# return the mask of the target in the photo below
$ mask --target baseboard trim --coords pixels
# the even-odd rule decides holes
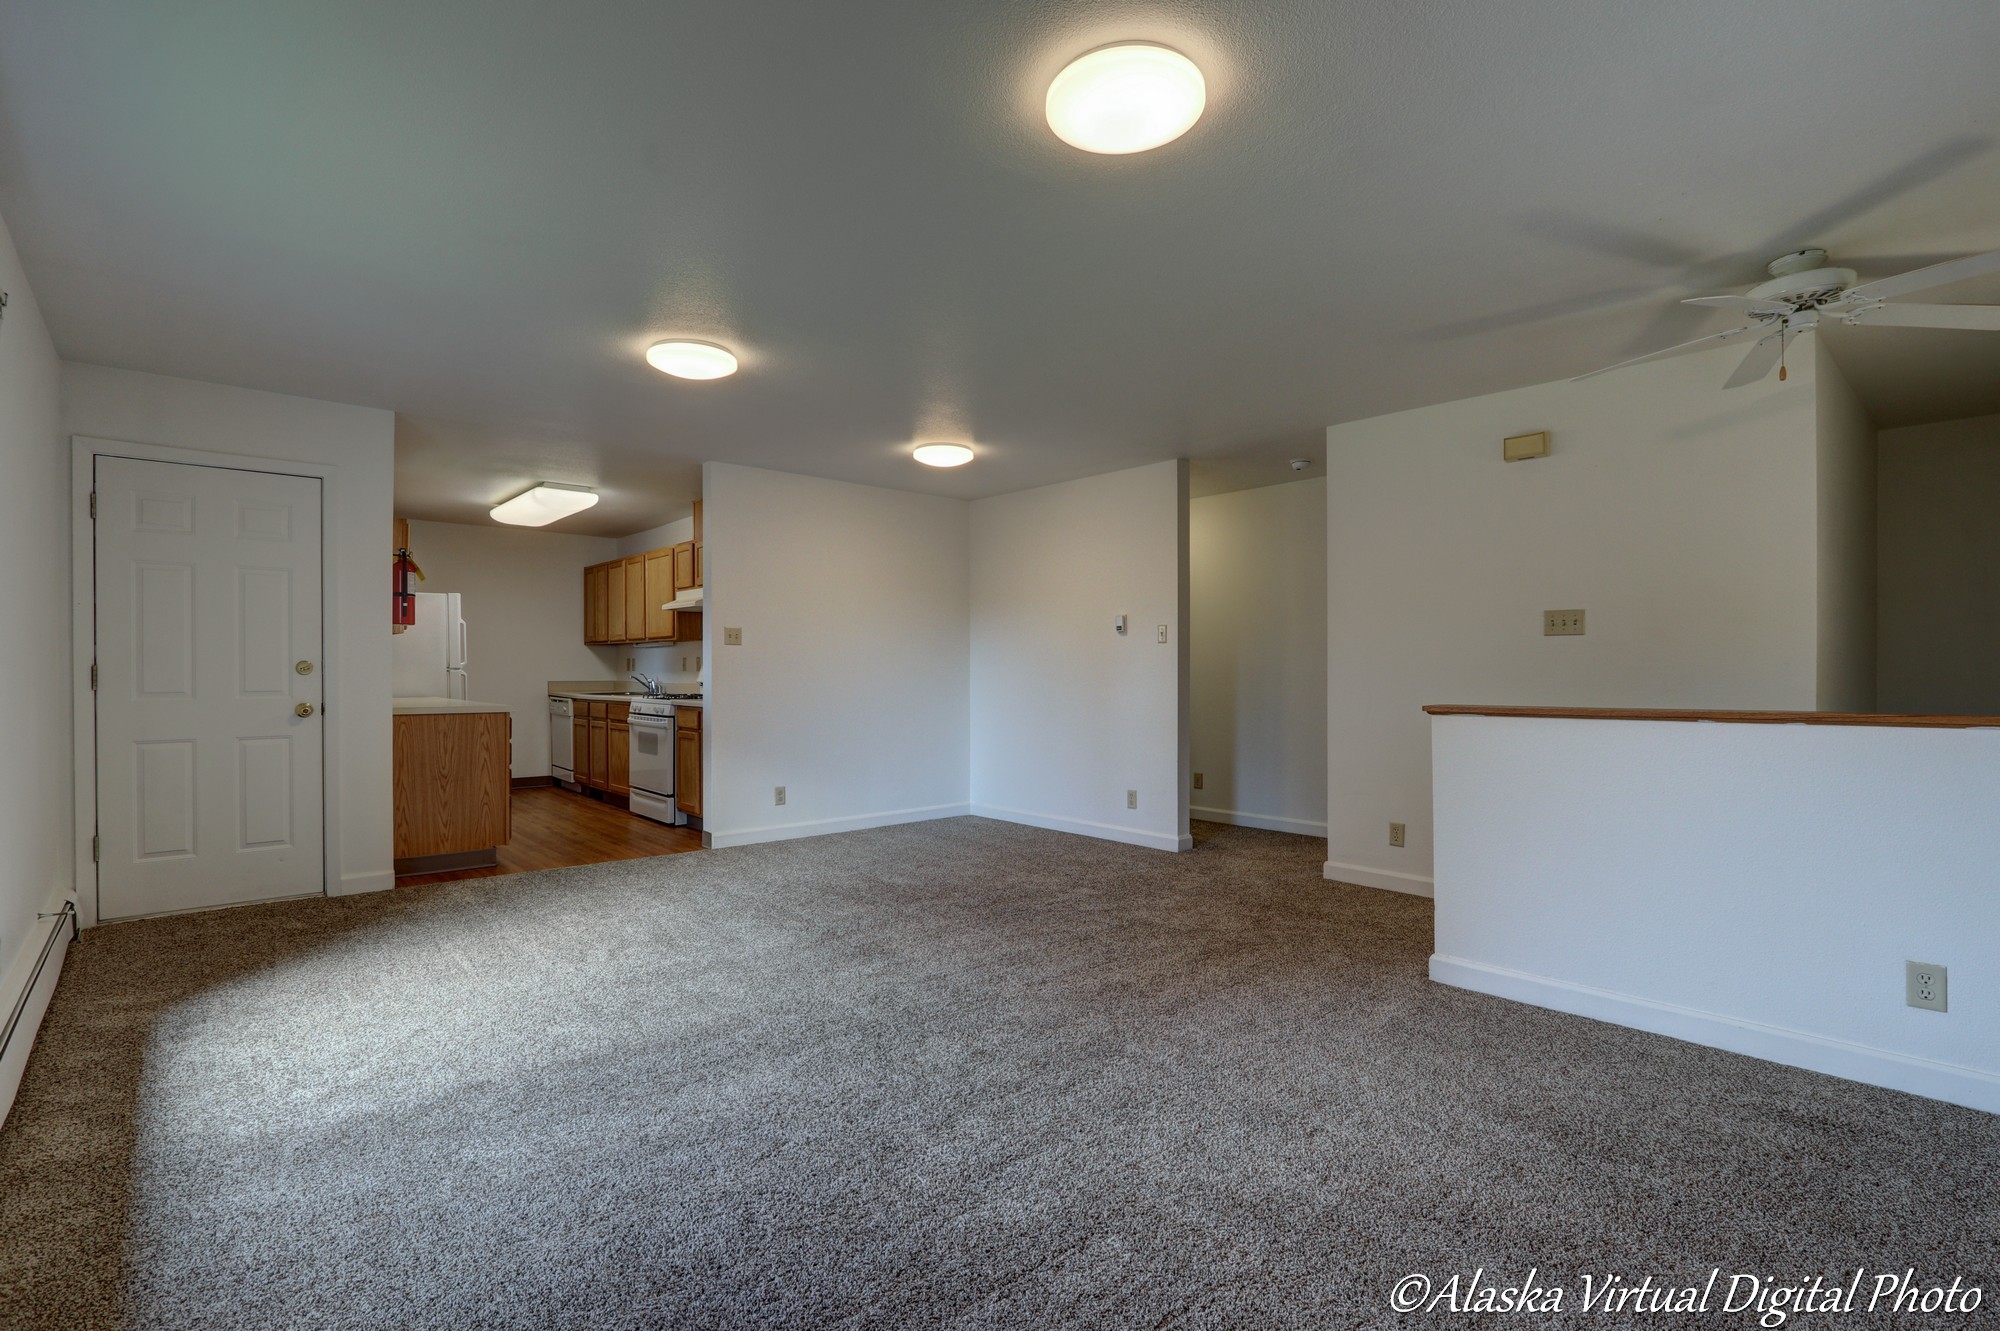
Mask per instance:
[[[70,903],[66,895],[51,904],[48,913],[38,917],[36,923],[45,927],[30,932],[30,943],[22,949],[0,982],[0,994],[8,995],[12,1023],[0,1052],[0,1124],[11,1111],[34,1042],[58,981],[76,928],[76,916],[63,908]]]
[[[328,896],[342,896],[389,890],[394,887],[394,873],[390,869],[346,874],[328,891]]]
[[[1325,823],[1222,809],[1191,807],[1190,814],[1192,818],[1231,825],[1324,838],[1328,834]]]
[[[1434,897],[1434,883],[1432,877],[1392,872],[1348,863],[1328,861],[1323,864],[1323,877],[1328,880],[1429,898]]]
[[[718,849],[847,832],[966,815],[969,811],[968,805],[956,804],[899,810],[835,819],[734,830],[703,830],[704,843],[710,848]]]
[[[1879,1048],[1435,953],[1429,963],[1430,979],[1439,983],[1649,1032],[1781,1064],[2000,1114],[2000,1075]]]
[[[558,784],[552,775],[543,776],[514,777],[510,779],[511,789],[516,790],[549,787]]]
[[[1190,834],[1172,835],[1146,832],[1142,830],[974,803],[969,811],[976,816],[1171,852],[1187,851],[1193,849],[1193,840]]]

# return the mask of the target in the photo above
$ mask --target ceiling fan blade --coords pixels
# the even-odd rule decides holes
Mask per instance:
[[[1849,322],[1859,325],[1875,325],[2000,331],[2000,306],[1909,303],[1876,306],[1863,309],[1848,317]]]
[[[1851,304],[1860,301],[1881,300],[1915,291],[1923,290],[1990,273],[2000,272],[2000,250],[1946,262],[1858,285],[1843,293],[1840,303]]]
[[[1671,357],[1706,347],[1720,344],[1750,333],[1765,331],[1768,325],[1750,324],[1712,334],[1602,368],[1574,378],[1570,382],[1579,382],[1611,371]]]
[[[1736,388],[1760,381],[1765,378],[1780,359],[1783,348],[1783,335],[1773,335],[1760,340],[1747,354],[1736,370],[1725,383],[1724,388]]]
[[[1785,303],[1758,299],[1747,296],[1719,295],[1685,299],[1681,303],[1690,305],[1705,306],[1732,310],[1760,317],[1783,316],[1791,314],[1793,306]]]

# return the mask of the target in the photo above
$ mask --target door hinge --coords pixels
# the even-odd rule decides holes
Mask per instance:
[[[93,864],[99,862],[100,854],[100,839],[98,835],[94,834],[92,840],[91,856]]]
[[[93,661],[90,668],[90,687],[93,692],[98,689],[98,667],[97,662]]]
[[[89,496],[89,516],[93,521],[97,516],[97,493],[93,490]]]

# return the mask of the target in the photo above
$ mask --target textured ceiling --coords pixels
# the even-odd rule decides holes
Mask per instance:
[[[536,479],[603,484],[606,503],[565,530],[627,531],[687,502],[699,460],[713,458],[961,496],[989,494],[1186,454],[1214,488],[1290,477],[1287,458],[1318,455],[1327,423],[1564,376],[1725,323],[1672,305],[1679,296],[1752,284],[1772,254],[1814,242],[1873,275],[1922,257],[2000,248],[2000,7],[1991,0],[1218,0],[1150,4],[903,0],[606,0],[569,4],[13,0],[0,9],[0,201],[65,357],[383,407],[404,413],[399,505],[414,515],[467,519]],[[1155,153],[1103,159],[1062,146],[1040,121],[1040,94],[1067,57],[1130,36],[1178,45],[1206,69],[1212,103],[1189,136]],[[2000,335],[1842,329],[1835,349],[1884,423],[2000,407]],[[668,334],[724,341],[745,361],[735,379],[691,385],[658,376],[638,353]],[[924,473],[904,453],[925,438],[973,439],[984,456],[958,473]]]

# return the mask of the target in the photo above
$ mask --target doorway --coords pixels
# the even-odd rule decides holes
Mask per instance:
[[[108,920],[320,893],[325,890],[322,481],[317,477],[98,454],[92,467],[93,692],[98,918]]]

